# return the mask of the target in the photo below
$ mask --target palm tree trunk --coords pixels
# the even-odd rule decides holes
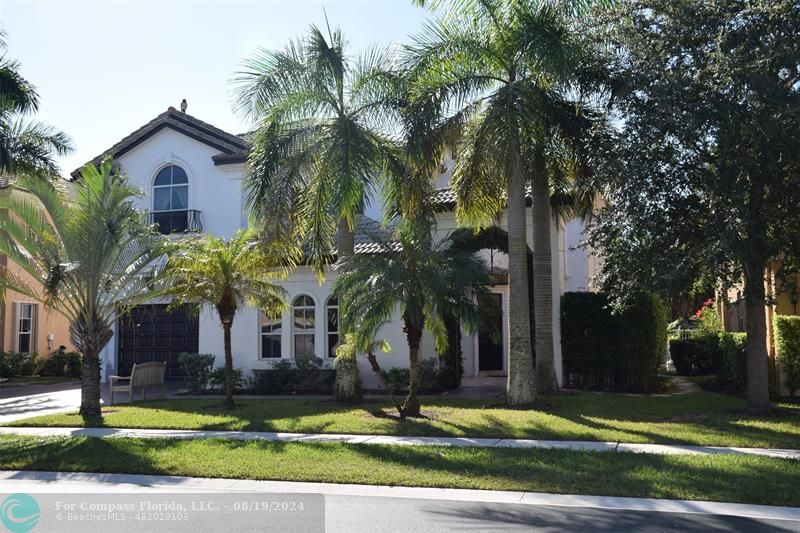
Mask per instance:
[[[228,410],[236,407],[233,397],[234,391],[232,350],[231,335],[232,320],[222,320],[224,335],[225,369],[226,377],[226,398],[222,408]]]
[[[419,417],[420,413],[420,404],[417,396],[418,388],[418,373],[419,351],[422,335],[422,329],[410,324],[407,316],[404,316],[404,327],[409,348],[409,370],[410,374],[409,391],[402,407],[403,416],[408,417]]]
[[[533,197],[532,208],[533,230],[533,278],[534,300],[536,371],[536,389],[539,394],[552,394],[558,390],[554,360],[553,320],[552,267],[551,236],[550,229],[552,218],[550,202],[550,189],[547,177],[539,173],[533,180]]]
[[[769,369],[767,348],[764,275],[767,262],[761,261],[753,261],[747,265],[744,286],[747,323],[747,341],[746,345],[747,363],[747,405],[749,411],[760,413],[770,411],[769,386]]]
[[[393,390],[388,384],[376,357],[372,351],[367,352],[367,359],[383,388],[388,391],[391,399],[398,411],[400,417],[405,419],[405,416],[401,405],[394,394]]]
[[[82,353],[81,380],[81,405],[79,411],[80,415],[86,417],[101,416],[101,396],[100,371],[99,350],[93,349],[88,349]]]
[[[351,402],[359,400],[361,396],[360,380],[358,373],[357,358],[338,361],[336,367],[336,381],[334,391],[335,391],[336,399],[340,401]],[[337,252],[339,260],[340,259],[354,255],[354,232],[350,227],[346,220],[340,218],[337,228]],[[345,299],[340,295],[339,300],[340,313],[346,304]],[[344,331],[339,333],[344,338],[348,332]]]
[[[526,231],[525,180],[518,141],[515,146],[509,146],[511,158],[511,174],[508,185],[508,244],[509,266],[508,270],[509,296],[509,351],[507,393],[507,401],[509,405],[522,405],[532,403],[535,398],[533,358],[531,346],[529,288],[528,284],[528,249]]]

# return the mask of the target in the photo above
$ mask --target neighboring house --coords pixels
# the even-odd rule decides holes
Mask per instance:
[[[771,302],[764,306],[767,331],[767,352],[769,357],[770,385],[781,395],[788,395],[789,391],[785,384],[785,377],[777,361],[773,320],[775,315],[798,315],[798,290],[800,290],[800,275],[794,274],[790,284],[778,275],[780,263],[774,261],[769,264],[765,273],[765,289],[768,296],[772,296]],[[726,298],[718,298],[719,310],[725,332],[745,332],[747,327],[747,316],[745,303],[741,287],[735,287],[728,291]]]
[[[165,233],[186,234],[205,232],[226,238],[247,224],[242,187],[249,144],[245,138],[230,134],[171,107],[166,111],[107,150],[132,183],[144,191],[144,196],[136,202]],[[238,312],[232,331],[233,365],[246,371],[269,368],[277,361],[302,356],[316,356],[330,365],[339,341],[337,302],[331,296],[335,273],[330,271],[321,285],[309,267],[301,267],[283,284],[291,307],[280,319],[271,320],[249,306]],[[168,314],[164,302],[140,307],[117,324],[114,338],[103,352],[103,377],[112,374],[128,375],[134,362],[167,360],[169,378],[181,377],[177,357],[182,352],[212,353],[217,356],[217,366],[222,364],[223,332],[215,313],[206,308],[196,319],[180,311]],[[559,327],[560,295],[565,290],[587,290],[595,266],[585,250],[573,249],[580,242],[581,221],[552,224],[554,318],[556,322],[556,358],[559,381],[561,376]],[[507,368],[507,285],[504,279],[507,257],[499,251],[485,250],[483,254],[496,276],[492,292],[504,315],[496,317],[504,335],[498,344],[488,335],[462,335],[465,376],[503,375]],[[408,351],[398,312],[379,334],[393,347],[390,354],[381,355],[383,368],[408,366]],[[435,237],[442,238],[457,227],[452,207],[453,194],[446,188],[451,169],[444,167],[438,179],[436,198],[440,207]],[[372,245],[370,238],[380,226],[376,220],[380,215],[373,204],[356,223],[356,253],[368,253]],[[364,359],[359,363],[365,388],[377,387],[377,382]],[[432,339],[427,336],[423,340],[423,355],[428,358],[435,354]],[[502,214],[497,225],[505,227],[505,218]],[[527,235],[532,242],[530,222]],[[448,159],[442,167],[453,166]]]
[[[72,351],[72,346],[69,339],[69,323],[63,316],[26,296],[11,290],[7,290],[4,299],[0,303],[0,349],[5,352],[37,353],[41,355],[46,355],[63,345]],[[0,268],[7,269],[15,275],[31,282],[32,278],[4,254],[0,254]],[[0,195],[19,194],[9,187],[7,179],[0,179]],[[9,216],[5,210],[0,210],[0,218]]]

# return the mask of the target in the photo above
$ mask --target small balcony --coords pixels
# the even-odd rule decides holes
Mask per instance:
[[[166,235],[171,234],[198,233],[203,231],[202,221],[199,210],[173,210],[171,211],[148,212],[148,223],[157,225],[160,233]]]

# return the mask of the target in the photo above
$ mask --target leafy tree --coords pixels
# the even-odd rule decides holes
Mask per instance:
[[[234,375],[231,340],[231,330],[237,310],[245,302],[271,316],[278,316],[285,308],[284,290],[269,280],[284,275],[280,268],[273,268],[270,273],[270,265],[274,263],[255,243],[256,237],[254,232],[239,230],[228,240],[212,236],[190,239],[179,243],[171,250],[166,272],[168,294],[173,297],[172,305],[193,305],[198,312],[202,305],[212,306],[216,311],[224,331],[226,409],[234,409]]]
[[[352,255],[337,263],[336,293],[346,298],[351,304],[342,311],[341,321],[346,331],[352,332],[352,337],[347,337],[347,344],[367,353],[374,369],[376,364],[374,356],[376,335],[380,327],[389,320],[399,304],[409,351],[410,376],[409,393],[400,409],[402,417],[415,417],[420,415],[420,405],[417,397],[419,354],[423,332],[426,328],[433,336],[439,352],[447,344],[447,333],[442,317],[448,315],[457,317],[468,331],[476,330],[479,318],[477,303],[478,298],[487,292],[488,275],[484,262],[474,254],[450,247],[448,241],[432,242],[429,223],[423,218],[412,221],[403,221],[395,228],[391,240],[378,235],[372,237],[381,246],[377,253]]]
[[[576,37],[575,22],[592,2],[576,1],[558,3],[542,1],[433,2],[434,6],[450,9],[434,23],[427,25],[408,51],[413,101],[418,115],[430,117],[416,119],[433,131],[441,131],[442,140],[459,138],[452,184],[457,196],[456,215],[460,224],[481,228],[491,226],[504,208],[507,213],[509,268],[510,341],[507,398],[512,405],[531,403],[535,395],[527,273],[526,184],[532,183],[533,249],[536,379],[539,391],[546,394],[557,389],[553,349],[552,261],[550,231],[552,217],[551,192],[566,192],[588,167],[579,160],[593,121],[592,113],[570,98],[579,94],[577,66],[585,62],[585,49]]]
[[[71,342],[82,355],[82,393],[80,413],[87,416],[100,416],[100,352],[113,336],[113,329],[120,307],[132,307],[158,294],[161,270],[158,260],[164,253],[162,237],[145,223],[130,199],[139,194],[107,159],[98,167],[87,165],[75,183],[73,197],[49,182],[34,178],[20,178],[8,194],[0,195],[0,209],[6,210],[0,221],[0,253],[5,254],[31,278],[27,279],[7,269],[0,271],[0,283],[3,289],[12,289],[42,303],[69,320]]]
[[[54,160],[54,156],[62,156],[72,150],[71,142],[65,134],[51,127],[34,121],[24,120],[24,116],[38,109],[38,95],[33,85],[21,75],[19,62],[6,58],[6,49],[5,34],[0,31],[0,174],[19,174],[23,173],[51,177],[58,173],[58,167]]]
[[[603,252],[606,285],[621,295],[643,289],[655,289],[667,296],[676,288],[686,290],[699,275],[710,276],[726,286],[743,283],[747,318],[747,397],[750,410],[769,410],[768,359],[766,348],[765,268],[772,258],[792,260],[800,255],[800,88],[800,67],[797,36],[800,32],[800,13],[794,0],[708,0],[700,3],[687,0],[637,0],[623,3],[606,29],[617,51],[614,111],[620,119],[615,163],[607,167],[608,204],[592,231],[591,241]]]
[[[338,258],[353,255],[355,217],[363,211],[367,197],[377,189],[382,177],[395,163],[395,146],[387,139],[392,127],[394,83],[385,73],[392,55],[385,49],[371,49],[357,59],[347,55],[345,38],[340,31],[328,32],[328,36],[312,25],[307,35],[278,51],[261,49],[245,63],[246,69],[235,81],[238,86],[236,104],[239,110],[257,123],[250,160],[250,173],[245,185],[248,209],[255,215],[264,234],[293,265],[305,258],[320,274],[333,255],[334,233]]]

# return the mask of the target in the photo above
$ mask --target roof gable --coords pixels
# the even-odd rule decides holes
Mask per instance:
[[[173,107],[169,107],[166,111],[124,138],[87,163],[98,165],[105,156],[111,155],[115,158],[122,156],[163,129],[168,128],[218,150],[220,153],[212,157],[215,164],[236,163],[245,161],[251,144],[241,137],[229,133],[183,112],[177,110]],[[82,167],[70,172],[73,178],[78,178]]]

